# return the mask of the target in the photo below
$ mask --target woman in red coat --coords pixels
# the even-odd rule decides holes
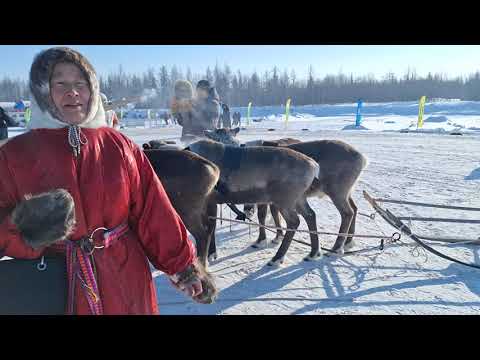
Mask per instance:
[[[69,314],[158,314],[156,294],[149,264],[169,275],[173,284],[199,302],[210,303],[215,298],[216,290],[212,280],[196,260],[195,249],[187,237],[186,229],[171,204],[159,180],[142,151],[130,140],[119,132],[107,126],[99,91],[99,85],[94,69],[82,55],[70,48],[52,48],[42,52],[35,58],[30,71],[30,87],[33,98],[29,131],[12,139],[0,148],[0,248],[6,256],[17,258],[37,258],[45,254],[66,254],[69,283]]]

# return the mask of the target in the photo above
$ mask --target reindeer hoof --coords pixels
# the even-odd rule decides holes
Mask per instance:
[[[307,261],[316,261],[320,260],[323,256],[322,252],[320,251],[313,255],[309,255],[302,260]]]
[[[284,260],[282,257],[281,259],[275,260],[271,259],[273,260],[269,261],[267,265],[271,267],[277,268],[281,267],[282,264],[283,266]]]
[[[218,256],[216,252],[208,256],[208,260],[209,262],[213,262],[213,261],[217,260]]]
[[[278,245],[280,244],[282,240],[280,238],[276,238],[272,240],[272,244],[274,245]]]
[[[356,244],[355,244],[354,240],[353,240],[349,242],[344,245],[344,250],[347,251],[351,250]]]
[[[265,239],[263,240],[258,241],[253,244],[252,245],[253,248],[259,249],[263,249],[267,248],[267,240]]]
[[[245,214],[247,218],[252,218],[254,216],[255,212],[253,211],[245,211],[244,214]]]
[[[329,252],[325,254],[326,256],[334,258],[338,258],[343,256],[344,254],[344,250],[342,247],[341,249],[337,249],[333,250],[332,248],[332,252]]]

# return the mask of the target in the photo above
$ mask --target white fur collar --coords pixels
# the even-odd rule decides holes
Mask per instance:
[[[31,115],[31,119],[27,126],[28,130],[34,129],[45,128],[49,129],[62,128],[70,125],[55,118],[47,111],[43,112],[38,105],[34,98],[31,101],[31,107],[32,111]],[[105,112],[99,95],[97,100],[92,102],[92,103],[97,105],[96,111],[90,111],[90,113],[86,120],[78,126],[85,128],[95,128],[104,127],[108,126],[106,120]]]

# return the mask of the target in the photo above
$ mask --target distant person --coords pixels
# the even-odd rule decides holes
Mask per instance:
[[[15,121],[10,117],[2,107],[0,107],[0,140],[8,139],[8,126],[15,126],[17,125]]]
[[[178,124],[175,118],[171,113],[167,113],[167,115],[169,123],[173,124],[174,125],[178,125]]]
[[[169,115],[166,111],[165,113],[161,114],[160,118],[164,120],[166,126],[170,125],[169,124]]]
[[[197,137],[204,137],[204,130],[214,130],[217,126],[219,120],[220,112],[219,98],[215,88],[210,86],[209,82],[205,80],[201,80],[197,85],[196,90],[196,96],[193,98],[193,88],[190,82],[185,80],[178,80],[175,84],[174,90],[175,94],[172,100],[171,109],[172,115],[178,124],[182,126],[182,141]]]
[[[241,116],[240,112],[234,112],[233,116],[232,114],[233,122],[233,126],[236,126],[241,127]]]
[[[220,103],[220,98],[217,91],[215,87],[211,86],[210,82],[207,80],[201,80],[197,83],[196,90],[196,105],[194,108],[194,117],[201,119],[206,126],[212,126],[211,130],[219,127],[220,113],[221,108]]]
[[[231,128],[232,126],[232,122],[230,112],[230,110],[227,104],[223,103],[221,105],[223,111],[221,116],[222,124],[223,128]]]
[[[188,134],[192,134],[194,131],[192,121],[193,92],[192,84],[188,81],[184,80],[177,80],[174,86],[174,95],[171,102],[170,109],[175,122],[177,122],[182,128],[181,138],[182,142]]]
[[[109,109],[107,108],[111,106],[111,102],[108,99],[106,95],[102,93],[100,93],[101,98],[104,106],[106,110],[105,111],[106,120],[109,127],[117,129],[119,128],[119,121],[115,111],[113,109]]]

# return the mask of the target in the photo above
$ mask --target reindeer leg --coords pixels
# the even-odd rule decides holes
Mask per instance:
[[[265,248],[267,245],[266,232],[264,227],[259,227],[259,235],[257,241],[251,246],[254,248]],[[264,204],[259,204],[257,205],[258,209],[258,220],[261,225],[265,225],[265,222],[267,213],[268,205]]]
[[[216,247],[216,241],[215,237],[216,223],[217,223],[216,219],[210,219],[210,217],[217,217],[217,204],[211,200],[207,205],[207,232],[209,237],[208,258],[209,262],[215,261],[218,257]]]
[[[348,233],[350,234],[354,234],[355,233],[355,229],[356,219],[358,209],[352,197],[350,195],[349,199],[349,203],[352,208],[354,213],[353,216]],[[355,243],[352,236],[348,236],[346,240],[344,247],[345,250],[348,250],[355,246]]]
[[[254,215],[255,209],[254,210],[255,205],[253,204],[244,204],[244,208],[243,206],[244,211],[243,211],[246,216],[250,218]]]
[[[329,194],[332,201],[337,209],[340,213],[341,217],[341,223],[339,233],[346,233],[350,230],[350,226],[354,217],[354,211],[350,204],[348,200],[349,195],[344,193],[338,193]],[[345,236],[338,236],[334,245],[332,249],[337,255],[343,255],[344,251],[344,245],[346,240]]]
[[[285,220],[289,229],[296,229],[292,231],[287,231],[279,248],[276,254],[268,264],[270,266],[278,266],[283,263],[284,258],[292,241],[295,231],[298,227],[300,223],[300,220],[295,210],[286,208],[279,207],[281,214]]]
[[[280,218],[280,213],[278,207],[277,208],[274,204],[270,204],[270,209],[275,225],[277,228],[282,226],[282,224]],[[276,236],[272,242],[274,244],[279,244],[284,235],[282,230],[278,229],[276,231]]]
[[[297,205],[297,212],[301,214],[301,215],[305,220],[310,231],[317,231],[316,216],[315,212],[309,205],[306,198],[303,198]],[[303,259],[306,261],[312,261],[320,259],[322,257],[322,253],[319,244],[319,239],[317,234],[310,233],[311,245],[311,250],[309,255]]]
[[[195,239],[196,244],[197,256],[200,262],[203,266],[207,266],[207,252],[209,240],[209,235],[207,229],[201,221],[199,221],[190,226],[189,230]]]

